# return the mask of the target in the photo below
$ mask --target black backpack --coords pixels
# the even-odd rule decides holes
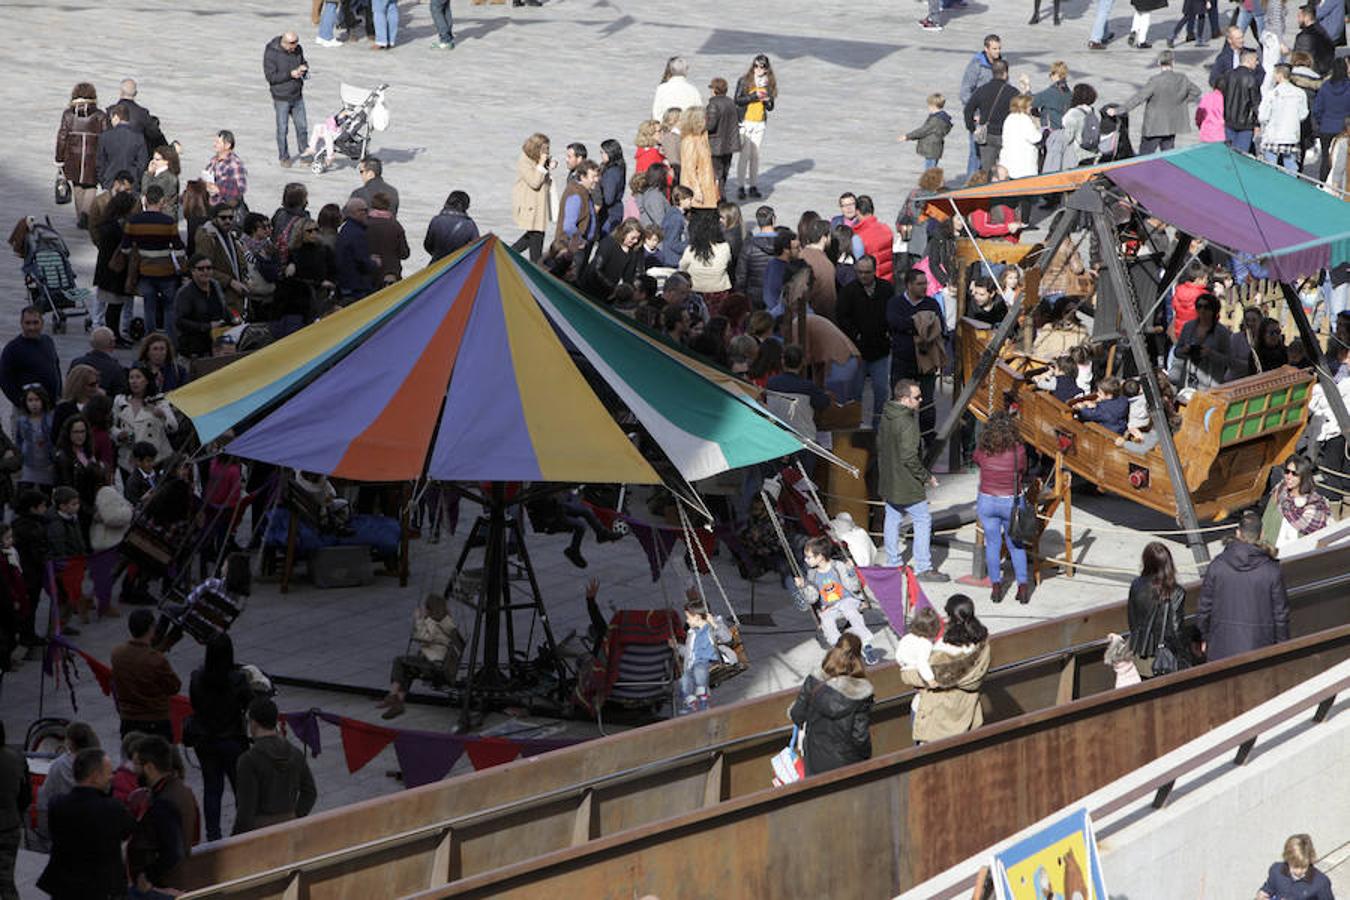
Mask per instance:
[[[1089,109],[1085,114],[1079,142],[1083,150],[1096,151],[1100,148],[1101,134],[1101,120],[1099,114]]]

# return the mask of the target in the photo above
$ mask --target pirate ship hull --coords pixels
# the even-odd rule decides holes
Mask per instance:
[[[1188,491],[1199,519],[1217,520],[1260,501],[1266,491],[1270,469],[1292,454],[1306,425],[1313,375],[1303,370],[1288,366],[1196,393],[1181,411],[1181,426],[1173,433]],[[983,422],[994,411],[1016,408],[1022,438],[1043,454],[1062,457],[1064,467],[1100,488],[1174,517],[1178,515],[1176,494],[1160,447],[1141,454],[1116,446],[1117,435],[1101,426],[1074,419],[1072,408],[1046,391],[1036,390],[1026,373],[1045,364],[1005,344],[995,365],[976,391],[968,410]],[[958,359],[963,379],[970,380],[994,330],[982,322],[966,318],[959,321]]]

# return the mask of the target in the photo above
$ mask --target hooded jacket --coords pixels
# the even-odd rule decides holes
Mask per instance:
[[[1289,607],[1281,572],[1273,550],[1266,545],[1233,540],[1211,564],[1205,575],[1198,604],[1196,623],[1202,638],[1207,644],[1206,659],[1214,661],[1287,640],[1289,636]]]
[[[959,95],[962,105],[966,104],[978,89],[985,84],[993,80],[992,73],[992,65],[985,51],[981,50],[972,55],[963,74]]]
[[[983,715],[980,703],[980,687],[990,665],[991,653],[987,640],[968,648],[951,646],[939,641],[934,647],[930,660],[936,687],[925,685],[917,669],[902,669],[901,678],[907,684],[920,688],[921,696],[911,732],[915,741],[927,742],[967,732],[983,725]]]
[[[237,767],[236,790],[237,813],[233,834],[240,834],[292,819],[306,816],[312,809],[317,798],[315,783],[302,751],[277,734],[272,734],[255,739],[251,748],[239,757]]]
[[[776,235],[772,233],[754,233],[745,243],[737,260],[734,282],[734,289],[749,296],[757,309],[762,303],[764,276],[770,260],[774,258],[774,246]]]
[[[1315,127],[1318,134],[1332,136],[1337,135],[1343,130],[1346,119],[1350,116],[1350,79],[1329,79],[1318,89],[1313,101],[1312,114]]]
[[[931,475],[921,460],[921,432],[916,412],[897,401],[891,400],[884,405],[878,437],[878,460],[879,494],[889,504],[899,507],[910,506],[925,499],[927,481]]]
[[[944,109],[929,114],[921,125],[907,134],[907,139],[916,142],[916,152],[924,159],[941,159],[944,148],[944,139],[952,128],[952,119]]]
[[[76,186],[95,187],[98,183],[96,166],[99,135],[109,127],[108,118],[91,99],[77,98],[70,101],[68,108],[63,112],[56,140],[55,161],[62,164],[64,176]]]
[[[1262,140],[1264,145],[1296,145],[1300,143],[1303,124],[1309,113],[1305,91],[1289,82],[1276,83],[1272,88],[1264,93],[1260,104],[1258,117],[1262,128]]]
[[[306,63],[302,47],[297,43],[295,49],[289,52],[281,46],[281,35],[273,38],[265,47],[263,63],[263,73],[269,85],[272,98],[278,101],[292,101],[301,99],[304,79],[292,78],[290,72]]]
[[[789,717],[797,726],[805,726],[804,759],[806,774],[810,776],[869,759],[872,754],[870,731],[870,712],[874,702],[873,686],[867,679],[848,676],[829,677],[819,668],[806,678],[789,712]]]

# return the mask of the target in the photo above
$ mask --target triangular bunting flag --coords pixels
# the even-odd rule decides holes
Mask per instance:
[[[282,718],[290,731],[299,741],[307,747],[311,755],[315,757],[319,756],[321,752],[321,742],[318,719],[313,709],[302,712],[282,714]]]
[[[179,744],[182,740],[183,723],[193,712],[189,697],[180,694],[170,697],[170,715],[173,738],[173,743]]]
[[[903,636],[906,632],[905,587],[904,569],[893,567],[873,566],[871,567],[858,567],[858,573],[877,600],[892,628],[898,636]]]
[[[658,581],[666,562],[670,557],[672,549],[678,538],[678,534],[674,530],[657,529],[629,517],[625,516],[624,520],[628,523],[631,531],[641,546],[648,559],[653,582]]]
[[[344,717],[339,717],[338,723],[347,767],[350,773],[355,773],[367,764],[395,739],[397,731]]]
[[[418,731],[401,731],[395,739],[394,744],[405,786],[411,788],[441,780],[448,774],[463,753],[465,748],[462,740],[451,735]]]
[[[520,753],[521,748],[519,743],[508,739],[488,737],[471,739],[466,742],[466,750],[476,771],[513,761]]]

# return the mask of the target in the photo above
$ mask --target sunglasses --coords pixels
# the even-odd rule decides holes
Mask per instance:
[[[1294,469],[1286,469],[1284,474],[1289,475],[1299,475],[1298,470]]]

